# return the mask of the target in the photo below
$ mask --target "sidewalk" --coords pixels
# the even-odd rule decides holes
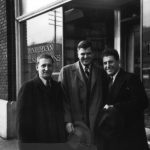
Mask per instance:
[[[67,143],[53,144],[39,144],[41,143],[36,144],[38,143],[34,144],[35,143],[26,144],[22,145],[24,150],[77,150],[75,149],[80,150],[89,150],[89,148],[89,147],[83,145],[78,143],[73,143],[69,142],[71,143]],[[7,140],[0,138],[0,150],[19,150],[18,146],[17,141],[16,139]],[[96,150],[96,148],[95,147],[91,147],[90,149],[92,150]]]
[[[16,139],[5,140],[5,139],[0,138],[0,150],[18,150],[17,141]]]
[[[1,138],[0,138],[0,150],[20,150],[18,149],[17,140],[15,139],[6,140]],[[149,146],[150,149],[150,142],[148,142]]]

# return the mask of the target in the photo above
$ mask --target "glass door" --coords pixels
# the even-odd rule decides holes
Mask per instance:
[[[104,9],[91,8],[81,7],[75,8],[77,7],[72,8],[65,6],[67,7],[64,7],[64,54],[64,65],[68,64],[73,63],[77,60],[77,45],[80,40],[84,40],[86,39],[91,41],[93,45],[93,49],[95,53],[95,63],[102,65],[101,58],[101,53],[104,49],[106,47],[113,47],[114,45],[114,10]]]
[[[150,1],[148,0],[143,0],[143,47],[142,54],[143,52],[142,59],[142,69],[143,77],[142,75],[144,85],[149,99],[149,103],[150,101],[150,16],[149,18],[150,14]],[[149,107],[146,112],[146,127],[149,127],[150,129],[150,104]]]

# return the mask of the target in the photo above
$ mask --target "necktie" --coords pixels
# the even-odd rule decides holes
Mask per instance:
[[[50,84],[50,80],[46,80],[46,87],[50,88],[52,86]]]
[[[87,78],[89,78],[90,72],[89,71],[89,67],[87,66],[85,66],[85,73]]]
[[[113,84],[113,77],[110,77],[109,80],[109,85],[108,85],[109,87],[109,91],[111,91],[111,88]]]

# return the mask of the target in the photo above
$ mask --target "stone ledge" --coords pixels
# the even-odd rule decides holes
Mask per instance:
[[[0,137],[1,137],[5,139],[13,138],[16,137],[16,102],[14,101],[9,101],[0,99]]]

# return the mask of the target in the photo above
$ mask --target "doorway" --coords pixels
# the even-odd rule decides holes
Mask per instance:
[[[65,7],[64,10],[64,65],[68,64],[73,63],[78,60],[77,59],[77,45],[79,41],[84,40],[89,40],[92,42],[93,48],[95,55],[95,62],[101,65],[102,65],[101,56],[101,52],[107,47],[114,47],[114,10],[105,9],[87,8],[81,7],[75,8]]]
[[[136,2],[126,4],[120,8],[121,14],[121,62],[122,66],[125,70],[129,72],[133,72],[139,75],[140,77],[140,1],[136,1]]]

